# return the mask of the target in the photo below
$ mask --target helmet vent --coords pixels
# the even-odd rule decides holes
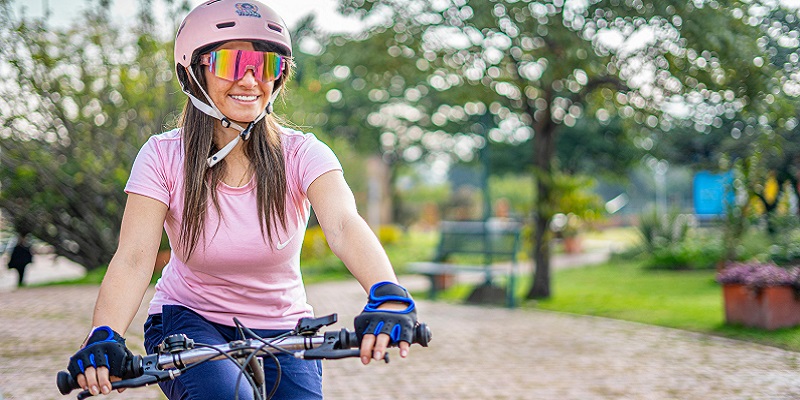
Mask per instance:
[[[282,33],[282,28],[278,25],[270,23],[267,24],[267,25],[270,29],[279,33]]]
[[[231,21],[229,22],[225,22],[217,24],[216,25],[217,28],[220,29],[233,27],[237,24],[236,23],[235,21]]]
[[[186,23],[185,19],[180,26],[177,32],[176,37],[180,36],[180,35],[186,24]]]

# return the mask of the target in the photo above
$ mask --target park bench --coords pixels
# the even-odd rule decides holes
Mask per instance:
[[[435,298],[439,290],[446,288],[456,275],[470,273],[484,273],[484,285],[491,287],[495,276],[505,274],[507,278],[506,283],[506,302],[509,307],[514,307],[515,303],[513,294],[515,279],[517,272],[517,255],[519,251],[521,224],[515,221],[498,219],[485,221],[441,221],[440,226],[440,238],[432,261],[408,263],[409,272],[426,276],[430,279],[429,293],[431,300]],[[467,264],[451,262],[451,257],[457,255],[476,255],[478,262]]]

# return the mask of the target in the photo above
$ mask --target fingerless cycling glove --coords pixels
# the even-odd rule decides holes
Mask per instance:
[[[68,370],[74,380],[79,375],[84,374],[86,368],[90,366],[96,368],[104,366],[109,369],[109,375],[125,378],[127,374],[127,361],[134,357],[125,345],[125,339],[120,335],[107,326],[101,326],[96,328],[91,332],[86,344],[82,349],[77,352],[70,359]]]
[[[377,334],[384,333],[390,336],[392,344],[402,341],[412,343],[415,328],[417,321],[415,303],[405,288],[392,282],[379,282],[370,288],[368,302],[361,314],[355,318],[354,326],[360,343],[364,334]],[[388,302],[404,303],[407,307],[403,310],[378,310],[378,307]]]

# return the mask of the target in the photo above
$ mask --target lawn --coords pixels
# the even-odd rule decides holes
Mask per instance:
[[[721,289],[714,279],[715,271],[661,271],[644,269],[639,262],[625,261],[614,261],[606,264],[589,267],[554,271],[551,298],[546,300],[524,302],[521,308],[545,310],[618,319],[710,334],[755,342],[800,352],[800,327],[770,331],[725,325]],[[444,300],[459,301],[465,298],[470,289],[462,285],[448,290],[441,295]],[[530,284],[530,278],[523,278],[519,284],[519,297],[523,297]]]
[[[723,323],[724,316],[720,287],[714,280],[714,271],[656,271],[643,269],[636,262],[615,262],[593,267],[558,271],[554,275],[551,299],[533,303],[534,308],[623,319],[657,325],[704,331],[713,330]]]
[[[756,342],[800,352],[800,327],[770,331],[725,325],[721,288],[714,280],[715,271],[656,271],[643,268],[636,262],[615,262],[592,267],[556,271],[553,278],[552,297],[548,300],[528,302],[524,307],[612,318],[706,333]],[[527,287],[528,281],[522,286]]]

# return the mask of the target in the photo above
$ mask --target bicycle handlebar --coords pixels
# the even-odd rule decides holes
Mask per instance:
[[[328,316],[315,319],[302,319],[292,334],[284,337],[235,340],[221,345],[204,345],[200,347],[194,347],[194,342],[183,335],[173,335],[165,339],[157,353],[144,356],[134,356],[126,361],[126,375],[123,380],[112,382],[112,390],[139,387],[174,379],[181,374],[182,370],[193,364],[232,357],[246,357],[254,352],[262,357],[268,353],[289,353],[298,358],[311,360],[322,359],[340,359],[360,356],[358,337],[355,332],[344,329],[319,335],[317,333],[322,326],[336,322],[336,314]],[[56,384],[63,396],[80,387],[67,371],[60,371],[57,375]],[[416,325],[412,342],[426,348],[433,335],[425,323]],[[93,396],[87,391],[82,391],[78,396],[78,400]],[[384,354],[384,361],[388,363],[388,354]]]

